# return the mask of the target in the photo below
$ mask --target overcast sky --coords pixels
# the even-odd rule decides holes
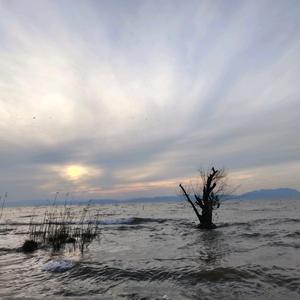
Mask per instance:
[[[252,1],[71,1],[0,1],[0,195],[8,191],[10,199],[47,199],[58,191],[62,194],[69,192],[76,198],[124,198],[142,196],[178,194],[178,184],[196,176],[198,168],[213,165],[227,168],[232,183],[239,186],[238,193],[260,188],[290,187],[300,189],[300,1]]]

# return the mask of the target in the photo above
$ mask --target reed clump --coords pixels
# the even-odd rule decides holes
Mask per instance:
[[[0,195],[1,208],[0,209],[0,220],[2,219],[4,207],[7,200],[8,194],[9,193],[5,192],[4,196]]]
[[[0,233],[4,233],[7,232],[7,228],[3,228],[5,227],[1,225],[5,225],[5,223],[2,223],[3,214],[5,205],[7,200],[8,194],[9,193],[5,192],[4,196],[0,195],[0,204],[1,202],[0,207],[1,207],[0,210]]]
[[[60,206],[54,205],[44,211],[45,212],[41,222],[36,222],[32,219],[29,226],[29,238],[24,243],[22,248],[24,249],[25,244],[30,245],[34,245],[32,252],[38,248],[52,248],[53,251],[58,251],[62,249],[67,245],[72,245],[74,250],[79,249],[82,253],[94,239],[98,237],[100,233],[99,224],[99,213],[95,213],[96,211],[92,209],[90,203],[86,206],[81,208],[64,205],[65,206]]]

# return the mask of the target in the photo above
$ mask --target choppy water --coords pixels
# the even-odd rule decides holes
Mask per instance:
[[[36,214],[36,220],[42,215],[45,208],[11,208],[5,210],[5,214],[0,226],[0,298],[10,298],[89,299],[278,299],[300,299],[300,201],[255,201],[250,202],[227,202],[219,209],[216,222],[219,226],[216,230],[210,231],[199,230],[195,225],[197,221],[187,203],[175,203],[99,206],[102,214],[101,221],[102,231],[100,241],[94,241],[83,255],[68,252],[54,254],[44,250],[40,250],[32,254],[25,254],[15,251],[25,239],[31,217]]]

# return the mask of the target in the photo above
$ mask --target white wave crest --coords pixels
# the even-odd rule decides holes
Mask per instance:
[[[74,266],[74,263],[72,261],[64,260],[52,260],[54,261],[50,261],[45,265],[44,265],[42,269],[43,271],[54,272],[64,272],[70,269]]]

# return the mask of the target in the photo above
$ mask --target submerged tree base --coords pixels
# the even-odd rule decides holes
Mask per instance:
[[[212,223],[213,224],[201,224],[197,225],[198,228],[203,229],[215,229],[218,227],[216,225]]]

